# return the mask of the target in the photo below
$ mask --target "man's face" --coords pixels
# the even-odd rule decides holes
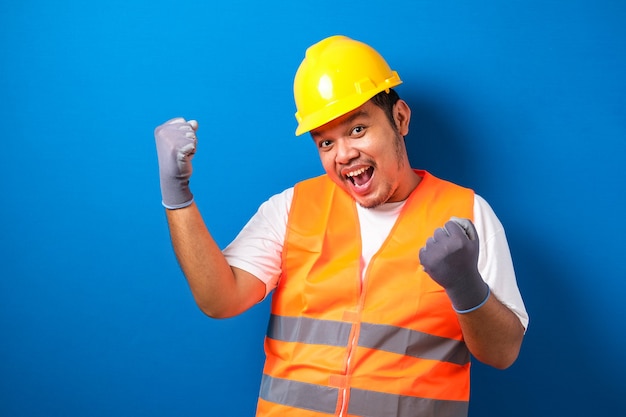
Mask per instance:
[[[417,184],[419,180],[409,165],[403,138],[408,132],[410,110],[404,101],[399,100],[394,107],[394,117],[397,129],[391,124],[384,111],[370,101],[358,108],[312,131],[311,135],[318,149],[322,164],[329,177],[365,208],[372,208],[387,202],[404,201]]]

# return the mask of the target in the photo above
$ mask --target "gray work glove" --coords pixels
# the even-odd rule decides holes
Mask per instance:
[[[427,240],[426,245],[419,251],[419,259],[424,269],[432,279],[444,288],[450,299],[455,310],[459,313],[467,313],[481,306],[488,299],[490,292],[489,287],[483,280],[477,268],[479,249],[479,242],[477,232],[470,220],[453,217],[441,228],[437,229],[432,237]]]
[[[174,118],[157,127],[154,134],[157,148],[162,204],[169,209],[176,209],[185,207],[193,203],[193,196],[189,188],[189,180],[192,173],[191,161],[196,150],[196,131],[199,124],[194,120],[187,121],[183,118]]]

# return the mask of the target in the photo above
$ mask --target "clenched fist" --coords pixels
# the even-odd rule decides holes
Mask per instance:
[[[489,288],[480,275],[478,268],[479,241],[477,233],[471,221],[454,217],[441,228],[437,229],[432,237],[427,240],[426,245],[419,251],[419,259],[424,269],[431,277],[435,281],[445,289],[456,311],[460,313],[471,311],[484,303],[488,297],[490,292]]]
[[[157,127],[154,132],[157,149],[162,200],[163,205],[169,209],[184,208],[193,202],[193,196],[189,188],[189,182],[192,172],[191,161],[195,153],[197,140],[196,135],[198,124],[195,120],[187,121],[183,118],[174,118]]]

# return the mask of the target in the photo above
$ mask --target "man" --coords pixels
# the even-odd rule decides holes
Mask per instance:
[[[468,411],[470,353],[484,363],[504,369],[517,359],[528,319],[516,282],[503,228],[488,204],[471,191],[410,167],[404,140],[409,130],[410,108],[393,90],[402,80],[372,47],[343,36],[332,36],[310,47],[293,81],[298,135],[309,132],[317,147],[326,175],[301,182],[266,201],[233,242],[223,251],[217,246],[206,227],[190,191],[191,159],[195,151],[197,122],[174,118],[156,129],[162,195],[175,251],[199,308],[211,317],[229,317],[245,311],[272,292],[272,313],[265,343],[266,359],[257,411],[257,416],[466,416]]]

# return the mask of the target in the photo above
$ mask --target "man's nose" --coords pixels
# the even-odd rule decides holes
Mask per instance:
[[[352,160],[358,157],[359,153],[357,149],[353,147],[349,140],[344,139],[336,141],[336,162],[339,164],[347,164]]]

